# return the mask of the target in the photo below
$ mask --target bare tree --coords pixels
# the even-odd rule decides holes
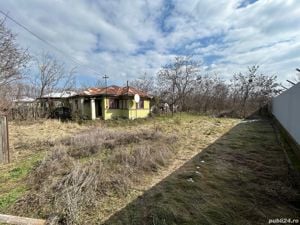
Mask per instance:
[[[239,73],[234,75],[234,89],[235,97],[234,95],[235,102],[239,104],[239,108],[243,117],[255,110],[259,109],[261,107],[273,96],[279,92],[278,88],[279,84],[276,82],[277,76],[270,76],[258,73],[259,66],[254,65],[254,66],[248,68],[248,72],[243,74],[244,73]]]
[[[20,48],[19,47],[16,42],[16,36],[10,30],[6,28],[4,22],[6,20],[1,20],[0,23],[0,79],[0,87],[8,84],[14,81],[22,78],[22,71],[26,66],[29,59],[29,55],[28,55],[27,51]]]
[[[224,110],[228,107],[229,85],[225,80],[220,77],[219,74],[206,74],[204,75],[198,75],[197,79],[195,83],[193,92],[185,99],[186,105],[186,109],[203,113],[207,114],[218,114]]]
[[[78,88],[76,89],[82,91],[90,88],[104,88],[105,86],[105,80],[104,82],[103,78],[98,78],[95,80],[85,80],[80,82],[79,85],[80,88]]]
[[[258,69],[258,66],[253,66],[248,68],[249,72],[246,74],[239,73],[234,75],[234,80],[236,81],[236,85],[235,86],[238,90],[239,99],[240,105],[242,112],[242,113],[245,118],[246,110],[246,105],[251,92],[255,88],[255,84],[254,79],[256,77],[256,73]]]
[[[0,22],[0,91],[1,98],[0,103],[0,111],[7,109],[8,105],[9,105],[8,92],[10,84],[22,78],[22,73],[26,67],[28,61],[30,57],[26,50],[21,49],[16,42],[16,35],[11,32],[5,25],[5,21],[3,18]]]
[[[186,111],[193,110],[201,113],[217,115],[246,117],[251,113],[263,107],[274,95],[278,94],[280,85],[276,81],[277,77],[265,75],[258,72],[259,66],[249,67],[247,73],[238,73],[233,75],[233,79],[229,81],[224,80],[217,74],[212,74],[201,75],[199,72],[199,65],[188,58],[177,57],[175,62],[164,67],[158,74],[158,82],[160,90],[160,96],[166,101],[174,105],[179,103],[182,110]]]
[[[187,96],[192,93],[195,84],[199,75],[200,68],[199,67],[199,63],[195,62],[191,57],[176,57],[174,62],[163,67],[158,73],[158,85],[162,94],[163,98],[165,98],[171,104],[172,112],[175,104],[180,104],[182,110],[186,108],[185,101]]]
[[[144,73],[142,76],[130,82],[129,85],[141,90],[148,93],[152,93],[154,89],[154,81],[153,77],[148,76],[147,73]]]
[[[41,97],[47,93],[52,92],[56,90],[60,90],[64,91],[67,90],[71,90],[75,85],[75,68],[71,69],[70,71],[66,71],[64,63],[59,62],[56,58],[52,56],[48,53],[43,53],[40,59],[36,59],[39,72],[37,76],[34,79],[34,84],[39,90],[38,97]]]

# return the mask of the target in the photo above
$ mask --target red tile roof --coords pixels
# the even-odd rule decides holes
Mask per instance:
[[[152,96],[143,91],[133,87],[129,86],[121,87],[113,85],[114,86],[109,86],[106,88],[90,88],[79,94],[82,96],[93,96],[106,95],[106,94],[110,96],[133,96],[137,93],[140,97],[151,98]]]

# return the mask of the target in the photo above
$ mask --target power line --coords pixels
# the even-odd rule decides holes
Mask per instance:
[[[4,15],[5,17],[9,19],[16,24],[25,30],[36,38],[43,42],[44,43],[57,51],[63,55],[69,58],[73,63],[77,64],[82,67],[85,67],[94,73],[98,75],[100,75],[96,70],[88,66],[83,64],[80,62],[74,57],[64,52],[60,49],[51,43],[44,39],[40,36],[35,33],[25,26],[8,15],[8,13],[4,13],[0,8],[0,13]]]

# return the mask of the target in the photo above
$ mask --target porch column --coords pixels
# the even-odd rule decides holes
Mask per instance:
[[[81,116],[85,115],[84,114],[84,98],[80,98],[80,108]]]
[[[96,111],[95,102],[95,98],[91,98],[91,119],[94,120],[96,119]]]

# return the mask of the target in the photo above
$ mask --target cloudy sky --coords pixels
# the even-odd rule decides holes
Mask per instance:
[[[196,59],[202,61],[202,73],[217,72],[226,78],[239,71],[245,71],[248,66],[255,64],[261,65],[261,72],[278,75],[280,80],[290,79],[296,75],[295,67],[300,67],[300,0],[219,0],[215,1],[207,0],[89,0],[82,1],[66,0],[11,0],[9,1],[0,1],[0,9],[49,42],[87,67],[77,67],[80,80],[92,81],[97,77],[106,74],[110,77],[109,82],[116,84],[123,84],[128,80],[135,79],[145,72],[152,76],[158,71],[160,67],[170,61],[177,55],[193,55]],[[69,58],[55,51],[12,22],[7,20],[7,26],[14,32],[18,34],[18,40],[21,46],[28,49],[34,55],[38,55],[43,51],[48,51],[55,54],[70,66],[75,65]],[[89,68],[99,71],[99,76]]]

